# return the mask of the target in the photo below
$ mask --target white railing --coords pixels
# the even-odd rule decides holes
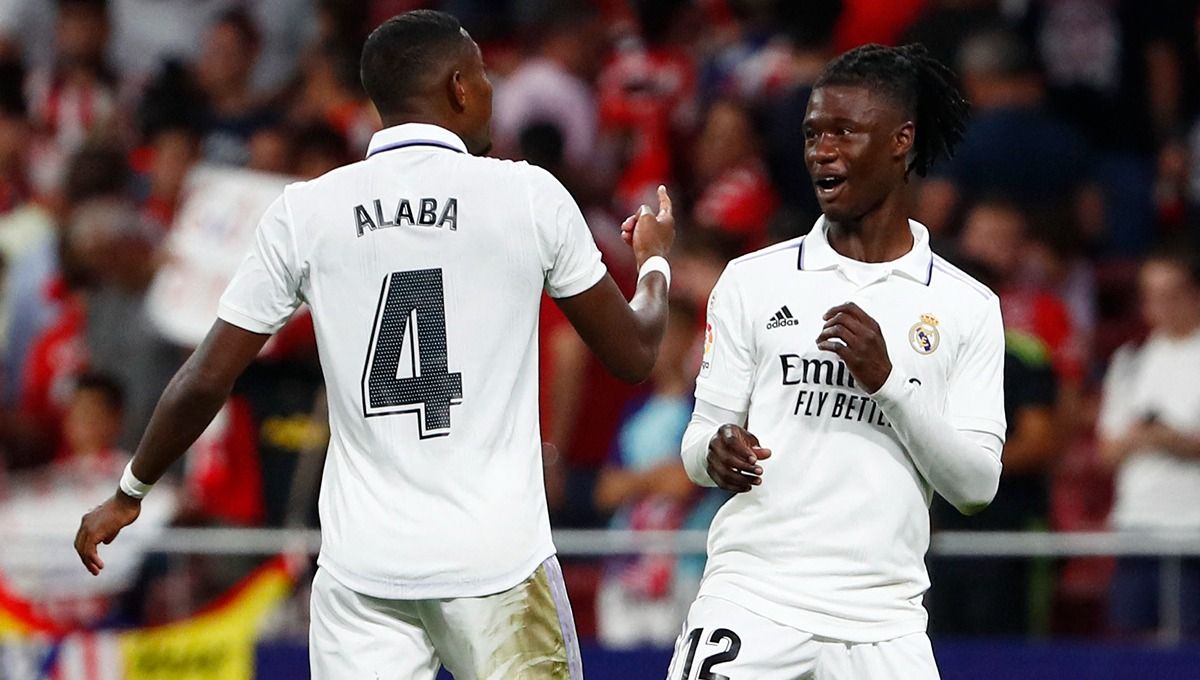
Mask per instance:
[[[1181,634],[1181,611],[1182,559],[1200,556],[1200,532],[1089,532],[1067,533],[1015,532],[943,532],[932,535],[930,555],[944,557],[1004,558],[1060,558],[1094,556],[1158,556],[1163,560],[1160,572],[1160,640],[1168,645],[1179,642]],[[207,528],[174,528],[163,530],[146,543],[153,545],[153,552],[183,554],[264,555],[284,553],[316,554],[321,546],[319,530]],[[556,546],[561,556],[594,557],[644,553],[667,554],[704,554],[707,532],[703,530],[665,531],[600,530],[558,530],[553,534]],[[56,545],[70,551],[71,537],[28,534],[7,534],[4,539],[4,551],[37,550],[42,553]]]

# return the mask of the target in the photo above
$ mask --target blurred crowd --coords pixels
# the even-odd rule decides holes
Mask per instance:
[[[812,84],[829,58],[859,44],[920,42],[957,72],[974,114],[957,156],[914,182],[913,215],[929,227],[937,250],[998,291],[1007,330],[1005,469],[998,498],[989,510],[968,519],[935,502],[934,528],[960,530],[1200,529],[1200,266],[1195,243],[1200,227],[1200,0],[441,0],[0,0],[0,522],[48,526],[45,499],[55,494],[97,502],[110,492],[167,381],[190,349],[147,314],[146,295],[172,258],[171,239],[199,168],[229,168],[305,180],[362,157],[379,120],[358,83],[358,52],[370,27],[407,8],[432,7],[455,13],[481,45],[495,88],[493,155],[527,160],[553,171],[581,204],[614,278],[629,291],[636,272],[617,225],[665,183],[675,196],[679,224],[669,331],[651,381],[629,388],[606,374],[552,302],[544,303],[541,342],[543,453],[552,520],[559,527],[705,528],[724,496],[690,484],[677,456],[704,340],[703,306],[726,261],[740,254],[806,233],[818,216],[799,131]],[[310,324],[301,313],[239,384],[229,403],[172,477],[159,524],[234,526],[311,525],[325,431],[322,383]],[[992,560],[933,559],[930,627],[942,634],[1149,634],[1159,625],[1155,559]],[[699,581],[704,559],[650,555],[564,564],[582,632],[614,645],[670,644]],[[239,574],[237,561],[151,558],[123,583],[84,593],[35,581],[49,611],[68,622],[160,621],[180,614]],[[1200,563],[1184,562],[1185,629],[1200,635]],[[65,512],[59,531],[72,532],[79,514]]]

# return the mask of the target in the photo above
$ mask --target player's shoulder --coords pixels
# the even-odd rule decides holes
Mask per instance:
[[[293,181],[286,185],[283,192],[285,197],[290,200],[318,195],[327,192],[333,192],[339,195],[343,193],[345,185],[357,183],[365,167],[365,161],[361,160],[332,169],[317,177],[309,179]]]
[[[983,302],[991,303],[999,301],[996,293],[983,283],[973,276],[936,253],[931,253],[929,285],[936,293],[956,299],[968,304],[977,304]]]
[[[781,267],[794,269],[798,268],[798,254],[803,246],[805,235],[771,245],[735,258],[726,265],[726,275],[743,279],[750,278],[767,273],[773,273]]]

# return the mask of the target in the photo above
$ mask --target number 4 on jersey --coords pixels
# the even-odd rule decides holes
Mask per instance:
[[[362,380],[364,416],[368,417],[407,413],[418,413],[419,434],[422,439],[450,434],[450,406],[462,403],[462,373],[449,373],[442,269],[426,269],[390,273],[384,278]],[[410,358],[402,364],[406,354]]]

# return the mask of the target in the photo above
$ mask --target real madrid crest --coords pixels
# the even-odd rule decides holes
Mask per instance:
[[[908,337],[911,346],[917,353],[925,355],[933,353],[938,347],[940,343],[940,334],[937,327],[939,322],[933,315],[926,313],[921,315],[920,320],[910,328]]]

